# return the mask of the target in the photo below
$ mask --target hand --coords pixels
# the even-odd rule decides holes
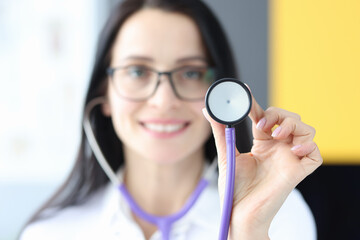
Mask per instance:
[[[315,134],[314,128],[302,122],[299,115],[277,108],[270,107],[265,111],[261,108],[253,97],[253,104],[249,115],[252,121],[252,129],[254,138],[253,145],[250,153],[239,153],[236,149],[236,162],[234,196],[232,215],[230,225],[230,239],[264,239],[268,238],[268,229],[273,218],[289,194],[295,187],[300,182],[322,164],[322,159],[318,147],[313,141]],[[210,122],[215,139],[218,155],[219,177],[218,185],[221,202],[223,201],[226,175],[226,155],[225,126],[213,120],[204,108],[204,115]],[[279,127],[272,132],[273,127],[279,124]]]

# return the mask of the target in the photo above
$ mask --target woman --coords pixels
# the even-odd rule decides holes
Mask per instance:
[[[117,174],[114,178],[122,183],[128,194],[129,199],[110,184],[106,175],[99,165],[83,132],[78,158],[71,174],[60,190],[35,215],[23,232],[21,239],[161,239],[162,227],[145,220],[130,206],[132,198],[144,212],[156,216],[167,216],[179,212],[202,180],[207,179],[208,184],[201,192],[188,212],[172,224],[168,234],[171,239],[217,239],[217,235],[224,189],[226,162],[224,126],[213,121],[203,109],[205,92],[213,80],[225,77],[236,77],[235,66],[227,40],[216,18],[202,2],[193,0],[169,1],[129,0],[124,2],[114,10],[101,35],[94,68],[86,100],[86,107],[101,97],[100,104],[89,110],[91,125],[101,150],[110,166]],[[245,122],[237,126],[238,149],[246,154],[236,153],[236,173],[233,208],[229,235],[230,239],[293,239],[315,239],[314,223],[308,208],[297,191],[293,190],[299,182],[318,167],[323,160],[313,139],[315,132],[313,128],[301,122],[299,115],[281,109],[270,108],[265,111],[253,99],[253,106],[249,115],[252,121],[253,145],[250,152],[250,140]],[[211,164],[215,160],[220,171],[212,171]],[[270,130],[276,125],[280,126],[274,131]]]

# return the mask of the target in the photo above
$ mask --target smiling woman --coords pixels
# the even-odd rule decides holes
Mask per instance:
[[[202,2],[197,0],[127,0],[115,8],[101,35],[95,64],[85,104],[84,116],[86,132],[90,127],[96,139],[87,138],[83,132],[80,150],[74,169],[63,186],[35,215],[23,232],[21,239],[161,239],[217,239],[220,219],[220,204],[223,200],[226,162],[224,127],[210,119],[206,111],[203,112],[205,93],[212,82],[225,76],[236,77],[236,71],[227,40],[216,18]],[[253,125],[254,144],[250,154],[251,140],[247,133],[247,123],[238,124],[237,129],[241,134],[239,141],[240,152],[236,152],[236,166],[233,208],[229,235],[231,239],[280,239],[315,239],[313,216],[299,193],[293,188],[321,164],[321,157],[313,140],[314,130],[301,122],[297,115],[281,109],[272,108],[264,111],[252,97],[253,106],[250,115]],[[272,134],[271,129],[276,125],[280,125],[277,131]],[[112,180],[110,184],[104,172]],[[214,169],[218,163],[218,170]]]
[[[124,145],[125,160],[128,171],[133,162],[140,157],[142,161],[149,159],[153,161],[168,162],[186,161],[190,164],[201,163],[204,159],[202,146],[209,137],[210,133],[210,126],[204,118],[201,111],[204,106],[203,100],[210,83],[202,77],[197,80],[186,78],[186,73],[195,72],[198,67],[204,69],[208,67],[200,33],[192,20],[186,16],[157,9],[145,9],[134,14],[124,23],[116,38],[111,57],[110,66],[130,66],[137,69],[138,74],[140,69],[158,69],[162,71],[174,69],[178,70],[167,74],[150,74],[144,76],[142,80],[149,79],[153,84],[141,81],[142,87],[131,88],[127,80],[132,80],[131,85],[136,84],[134,75],[116,76],[117,85],[109,83],[107,93],[109,103],[105,104],[106,114],[112,118],[114,128]],[[121,91],[124,95],[146,101],[135,102],[119,97],[116,90]],[[194,88],[185,90],[185,81]],[[138,94],[145,94],[142,89],[149,89],[147,94],[140,98]],[[173,170],[167,169],[167,175],[179,166],[173,165]],[[140,166],[134,166],[134,173],[140,171]],[[197,101],[181,101],[187,99],[192,100],[192,94]],[[177,98],[178,94],[183,92],[182,99]],[[180,180],[173,179],[172,183]],[[120,84],[127,87],[120,88]],[[143,191],[144,197],[148,194]],[[175,131],[169,132],[164,129]],[[177,174],[170,174],[171,177]],[[167,29],[166,34],[163,29]],[[185,38],[181,36],[190,36]]]

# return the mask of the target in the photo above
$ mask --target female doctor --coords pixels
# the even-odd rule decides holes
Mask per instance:
[[[226,37],[216,18],[204,4],[197,0],[124,0],[112,13],[101,35],[84,109],[84,117],[88,109],[92,129],[100,148],[117,179],[126,189],[129,199],[111,183],[96,159],[84,132],[75,165],[67,180],[48,202],[34,215],[22,232],[20,239],[162,239],[161,227],[143,217],[131,207],[130,198],[143,213],[157,217],[176,215],[193,198],[191,206],[183,215],[170,224],[169,239],[217,239],[224,191],[226,168],[226,154],[224,134],[224,126],[211,119],[204,107],[204,96],[212,81],[224,77],[236,77],[236,69]],[[301,121],[297,114],[273,107],[263,110],[253,97],[253,104],[249,115],[252,122],[253,143],[249,138],[247,125],[243,122],[237,126],[237,142],[235,182],[233,205],[228,239],[316,239],[316,233],[314,221],[308,208],[295,186],[322,164],[322,159],[317,146],[313,141],[315,130]],[[199,191],[199,183],[205,179],[207,184]]]

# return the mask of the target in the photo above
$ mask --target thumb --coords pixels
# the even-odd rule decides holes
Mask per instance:
[[[226,148],[225,129],[225,125],[219,123],[212,119],[205,108],[203,108],[202,111],[204,115],[204,116],[209,122],[211,126],[215,141],[215,144],[217,149],[217,153],[218,157],[219,167],[223,167],[224,165],[222,164],[226,163]],[[237,149],[236,151],[235,155],[238,155]]]

